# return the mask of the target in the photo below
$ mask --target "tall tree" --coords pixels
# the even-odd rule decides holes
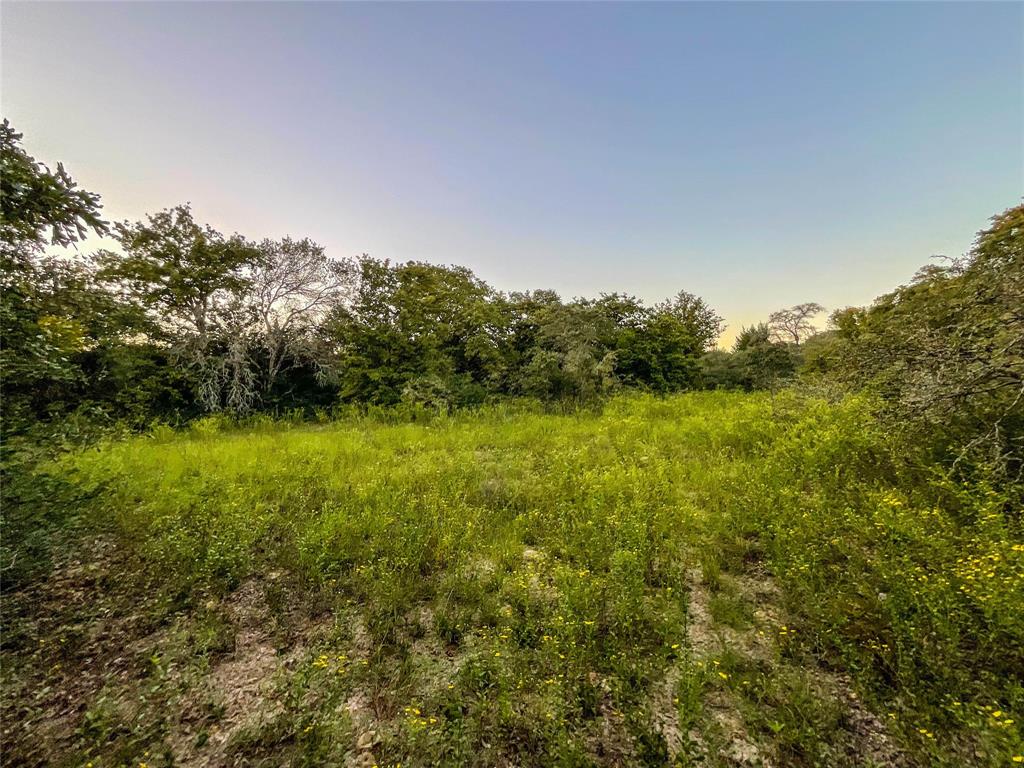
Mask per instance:
[[[538,328],[534,345],[527,353],[516,383],[518,392],[543,399],[579,404],[587,403],[615,388],[619,382],[615,373],[617,353],[602,343],[602,325],[609,320],[600,307],[584,300],[568,304],[554,302],[543,304],[536,309],[534,320]]]
[[[620,344],[620,370],[635,382],[661,392],[678,391],[696,386],[700,375],[700,361],[703,354],[713,346],[721,331],[722,319],[701,299],[682,290],[674,298],[656,305],[646,315],[643,323],[638,329],[627,329]]]
[[[100,298],[92,286],[81,283],[81,268],[42,257],[45,244],[72,245],[91,231],[104,234],[108,226],[100,217],[99,196],[78,188],[61,163],[54,172],[27,154],[20,144],[22,137],[5,119],[0,126],[0,321],[4,338],[0,350],[0,382],[4,404],[3,433],[7,434],[29,428],[33,420],[46,417],[56,409],[55,399],[62,400],[84,377],[77,355],[91,342],[84,318],[68,311],[72,306],[56,299],[61,296],[86,302]]]
[[[769,317],[768,325],[776,341],[793,344],[799,346],[802,340],[815,333],[816,329],[812,319],[826,310],[823,306],[814,302],[808,302],[771,313]]]
[[[190,368],[195,376],[197,396],[208,411],[225,407],[245,411],[255,399],[254,380],[247,354],[242,298],[249,284],[248,270],[259,260],[259,250],[239,235],[225,237],[212,228],[196,223],[187,204],[156,213],[140,223],[118,223],[116,233],[125,255],[108,252],[100,253],[101,278],[119,290],[124,298],[145,310],[162,329],[163,339],[170,343],[177,359]]]
[[[723,319],[702,298],[681,290],[676,296],[653,307],[655,313],[672,317],[682,325],[692,340],[695,352],[700,353],[712,348],[722,331]]]
[[[255,325],[256,344],[261,348],[262,387],[265,394],[270,394],[281,373],[298,364],[326,365],[322,345],[317,343],[316,329],[344,301],[352,297],[356,276],[356,266],[352,260],[331,260],[321,246],[308,239],[297,240],[285,238],[279,241],[265,240],[259,245],[259,256],[253,265],[244,299]]]
[[[733,346],[733,351],[738,352],[743,351],[756,346],[767,344],[771,342],[771,331],[767,324],[762,322],[748,327],[746,326],[742,327],[740,332],[737,336]]]

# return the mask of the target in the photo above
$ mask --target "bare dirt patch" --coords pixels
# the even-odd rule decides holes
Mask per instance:
[[[167,739],[177,762],[188,765],[204,766],[225,764],[225,749],[240,729],[271,720],[281,712],[281,705],[268,696],[273,675],[283,666],[284,660],[275,648],[268,629],[269,614],[262,585],[253,579],[243,585],[226,600],[225,607],[226,613],[236,628],[233,653],[218,662],[189,698],[208,698],[214,701],[221,712],[218,722],[210,728],[208,738],[200,739],[199,725],[189,718],[187,705],[182,719]]]

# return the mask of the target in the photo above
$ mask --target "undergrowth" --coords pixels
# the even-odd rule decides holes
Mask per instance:
[[[555,415],[499,409],[392,425],[367,416],[311,425],[263,423],[237,429],[210,419],[184,432],[162,428],[145,437],[107,442],[52,463],[47,475],[73,485],[89,530],[111,536],[130,558],[130,594],[145,593],[180,633],[151,642],[170,664],[132,724],[111,701],[137,698],[141,682],[89,694],[84,726],[60,744],[63,764],[159,764],[217,746],[223,759],[280,764],[454,765],[735,764],[748,758],[715,746],[746,739],[757,755],[783,765],[869,764],[831,680],[848,679],[908,765],[1005,765],[1024,753],[1018,719],[1024,715],[1024,546],[1019,515],[995,489],[954,484],[884,433],[864,400],[825,401],[792,396],[703,393],[662,398],[632,395],[611,400],[600,413]],[[286,661],[266,665],[271,689],[249,702],[245,724],[229,729],[231,704],[206,704],[201,718],[156,718],[206,688],[181,670],[246,658],[244,644],[216,650],[226,621],[246,626],[231,606],[255,582],[261,586],[260,642]],[[695,572],[710,595],[706,612],[720,638],[765,637],[762,656],[737,648],[703,659],[695,652]],[[26,641],[8,652],[17,676],[29,681],[48,657]],[[778,586],[778,605],[769,606],[735,586],[749,581]],[[846,753],[834,747],[844,727],[851,735]],[[328,623],[315,632],[300,628],[325,615]]]

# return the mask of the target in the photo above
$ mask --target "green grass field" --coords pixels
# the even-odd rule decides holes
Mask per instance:
[[[49,578],[31,583],[7,600],[4,647],[4,721],[12,764],[75,766],[256,765],[362,766],[739,765],[1010,765],[1024,761],[1024,537],[994,492],[957,486],[914,466],[857,399],[831,404],[806,397],[704,393],[660,399],[635,395],[612,400],[600,412],[558,416],[509,407],[409,424],[366,418],[311,425],[254,423],[243,429],[207,419],[185,432],[166,430],[65,456],[45,469],[74,497],[76,539]]]

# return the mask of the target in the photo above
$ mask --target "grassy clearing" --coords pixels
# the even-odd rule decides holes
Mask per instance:
[[[877,428],[864,403],[703,392],[664,399],[633,396],[612,400],[601,413],[558,416],[499,409],[407,425],[364,419],[310,426],[267,424],[236,432],[202,421],[185,434],[167,431],[78,453],[49,468],[87,499],[89,540],[48,579],[8,599],[9,630],[5,650],[5,741],[18,762],[65,765],[606,765],[1007,765],[1024,752],[1019,723],[1024,714],[1024,552],[1019,518],[1006,513],[1001,498],[983,488],[957,488],[915,469]]]

